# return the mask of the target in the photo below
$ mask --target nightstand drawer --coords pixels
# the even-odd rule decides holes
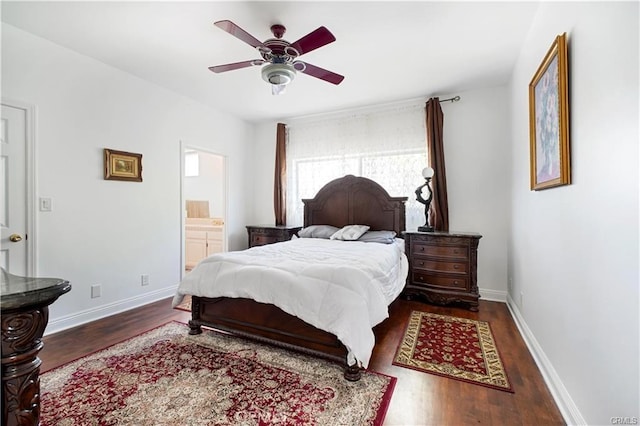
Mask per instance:
[[[277,236],[262,234],[252,234],[251,237],[251,247],[269,244],[281,241],[281,238]]]
[[[453,289],[460,289],[464,290],[468,289],[468,281],[466,277],[456,277],[432,274],[425,272],[413,271],[412,276],[412,281],[417,284],[427,284],[433,287],[439,287]]]
[[[264,245],[291,240],[293,235],[294,235],[302,228],[298,226],[281,226],[259,225],[254,225],[252,226],[247,226],[248,236],[248,246],[251,247]]]
[[[413,243],[411,250],[411,254],[421,255],[443,257],[459,259],[468,259],[468,247],[462,246],[456,246],[434,245],[419,243]]]
[[[452,262],[433,260],[422,258],[416,256],[413,261],[413,267],[415,270],[428,271],[432,271],[449,273],[453,273],[466,274],[469,272],[469,266],[468,262]]]

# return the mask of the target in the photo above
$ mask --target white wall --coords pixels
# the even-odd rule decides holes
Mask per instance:
[[[508,273],[513,277],[512,304],[529,337],[544,374],[555,382],[552,391],[561,401],[561,408],[571,423],[611,424],[611,416],[640,416],[638,384],[639,375],[638,208],[638,86],[639,15],[637,2],[616,3],[610,2],[542,3],[514,71],[511,86],[512,157],[511,188],[512,212]],[[568,34],[570,102],[571,185],[540,191],[529,191],[528,85],[555,37],[564,32]]]
[[[52,197],[52,213],[37,212],[37,275],[67,278],[74,288],[51,306],[48,333],[135,306],[172,294],[180,279],[181,219],[180,180],[180,141],[228,156],[229,178],[229,211],[234,213],[227,220],[230,249],[246,247],[246,229],[247,213],[245,168],[248,156],[247,143],[253,135],[252,126],[130,75],[3,23],[2,28],[2,97],[34,105],[37,111],[36,160],[37,164],[36,195]],[[143,183],[103,180],[103,147],[143,154]],[[90,286],[102,284],[102,298],[91,299]],[[140,274],[150,275],[150,286],[141,287]]]
[[[450,230],[476,232],[482,235],[478,251],[478,284],[482,298],[505,301],[507,292],[507,240],[509,209],[509,125],[507,121],[509,100],[507,86],[450,94],[441,94],[440,99],[446,99],[456,95],[461,95],[461,101],[454,103],[446,102],[441,104],[444,115],[444,138],[450,220]],[[274,223],[273,202],[273,183],[275,152],[276,122],[266,122],[256,127],[256,145],[253,152],[256,165],[255,175],[265,177],[255,182],[254,198],[256,202],[252,215],[257,223]],[[420,171],[416,171],[416,187],[420,185]],[[366,109],[375,112],[376,105]],[[415,197],[414,194],[392,194]],[[415,99],[406,103],[416,103]],[[378,105],[377,109],[387,107]],[[419,103],[426,103],[426,98]]]

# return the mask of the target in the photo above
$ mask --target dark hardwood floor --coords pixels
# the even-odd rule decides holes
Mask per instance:
[[[399,299],[390,306],[390,318],[375,328],[377,343],[368,369],[394,376],[398,379],[391,403],[385,421],[385,425],[466,425],[475,424],[498,425],[559,425],[565,423],[505,304],[496,302],[480,301],[479,312],[471,312],[461,308],[439,307],[418,302]],[[514,391],[510,393],[391,365],[409,315],[412,310],[418,310],[481,320],[489,322],[499,351]],[[170,298],[152,304],[44,337],[44,347],[40,354],[43,372],[136,335],[172,320],[187,322],[191,314],[170,308]]]

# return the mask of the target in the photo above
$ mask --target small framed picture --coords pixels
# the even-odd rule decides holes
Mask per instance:
[[[566,32],[556,38],[530,83],[529,88],[530,142],[530,170],[531,190],[538,190],[570,184],[569,114],[568,95],[568,56],[567,51]]]
[[[104,149],[104,180],[116,180],[142,182],[142,154],[133,153],[108,149]]]

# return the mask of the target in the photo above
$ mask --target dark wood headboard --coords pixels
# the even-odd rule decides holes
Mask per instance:
[[[339,227],[354,224],[369,225],[371,230],[393,230],[399,235],[405,228],[405,203],[408,197],[391,197],[385,189],[373,180],[366,178],[347,175],[330,182],[320,189],[313,199],[303,199],[304,207],[304,226],[323,224]]]

